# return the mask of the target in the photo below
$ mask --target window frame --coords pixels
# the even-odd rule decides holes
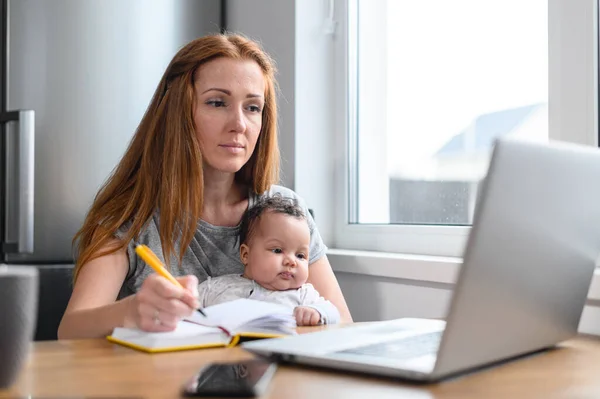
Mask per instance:
[[[356,32],[349,32],[349,23],[356,22],[350,19],[357,0],[338,0],[335,9],[335,17],[338,26],[334,48],[335,71],[334,97],[341,100],[335,102],[334,119],[336,148],[333,155],[336,160],[335,215],[331,248],[452,257],[461,257],[470,232],[471,226],[382,225],[349,224],[349,212],[357,206],[348,196],[348,190],[353,181],[349,178],[356,170],[356,159],[351,159],[350,153],[357,154],[356,146],[348,141],[350,129],[356,129],[356,119],[351,106],[356,88],[348,84],[356,75],[349,61],[356,56],[356,49],[351,49],[348,43],[355,39]],[[562,140],[598,147],[598,0],[548,0],[548,4],[549,108],[549,140]]]

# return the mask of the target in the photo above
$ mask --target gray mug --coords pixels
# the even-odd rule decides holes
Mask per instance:
[[[0,389],[8,388],[15,382],[28,355],[30,346],[33,339],[37,316],[38,294],[38,271],[36,267],[16,266],[0,266]]]

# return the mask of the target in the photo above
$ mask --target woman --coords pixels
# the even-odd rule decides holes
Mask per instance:
[[[213,35],[194,40],[179,51],[169,65],[123,158],[97,196],[80,231],[75,236],[78,252],[73,293],[58,330],[59,339],[107,336],[117,326],[134,326],[149,331],[170,331],[199,305],[194,294],[199,280],[212,276],[243,272],[243,266],[239,259],[239,225],[243,213],[261,196],[276,193],[298,198],[292,191],[276,185],[279,169],[279,155],[276,126],[277,117],[274,70],[271,60],[255,43],[239,35]],[[309,283],[340,310],[341,321],[351,321],[350,313],[325,254],[326,250],[313,220],[309,218],[311,237]],[[179,288],[154,273],[137,258],[133,249],[134,241],[148,245],[166,264],[186,289]]]

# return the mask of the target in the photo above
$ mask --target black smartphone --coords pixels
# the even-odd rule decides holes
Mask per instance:
[[[200,369],[198,373],[186,383],[183,389],[183,396],[190,397],[250,397],[261,396],[265,391],[277,368],[277,364],[266,360],[258,358],[232,363],[211,363]]]

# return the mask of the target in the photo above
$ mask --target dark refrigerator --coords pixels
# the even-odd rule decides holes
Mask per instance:
[[[70,273],[73,263],[72,238],[81,225],[97,191],[118,162],[135,130],[168,63],[177,50],[188,41],[205,34],[219,32],[223,23],[222,0],[1,0],[0,120],[1,124],[0,161],[0,255],[4,265],[36,265],[40,273],[40,294],[37,339],[50,339],[56,336],[57,319],[70,295]]]

